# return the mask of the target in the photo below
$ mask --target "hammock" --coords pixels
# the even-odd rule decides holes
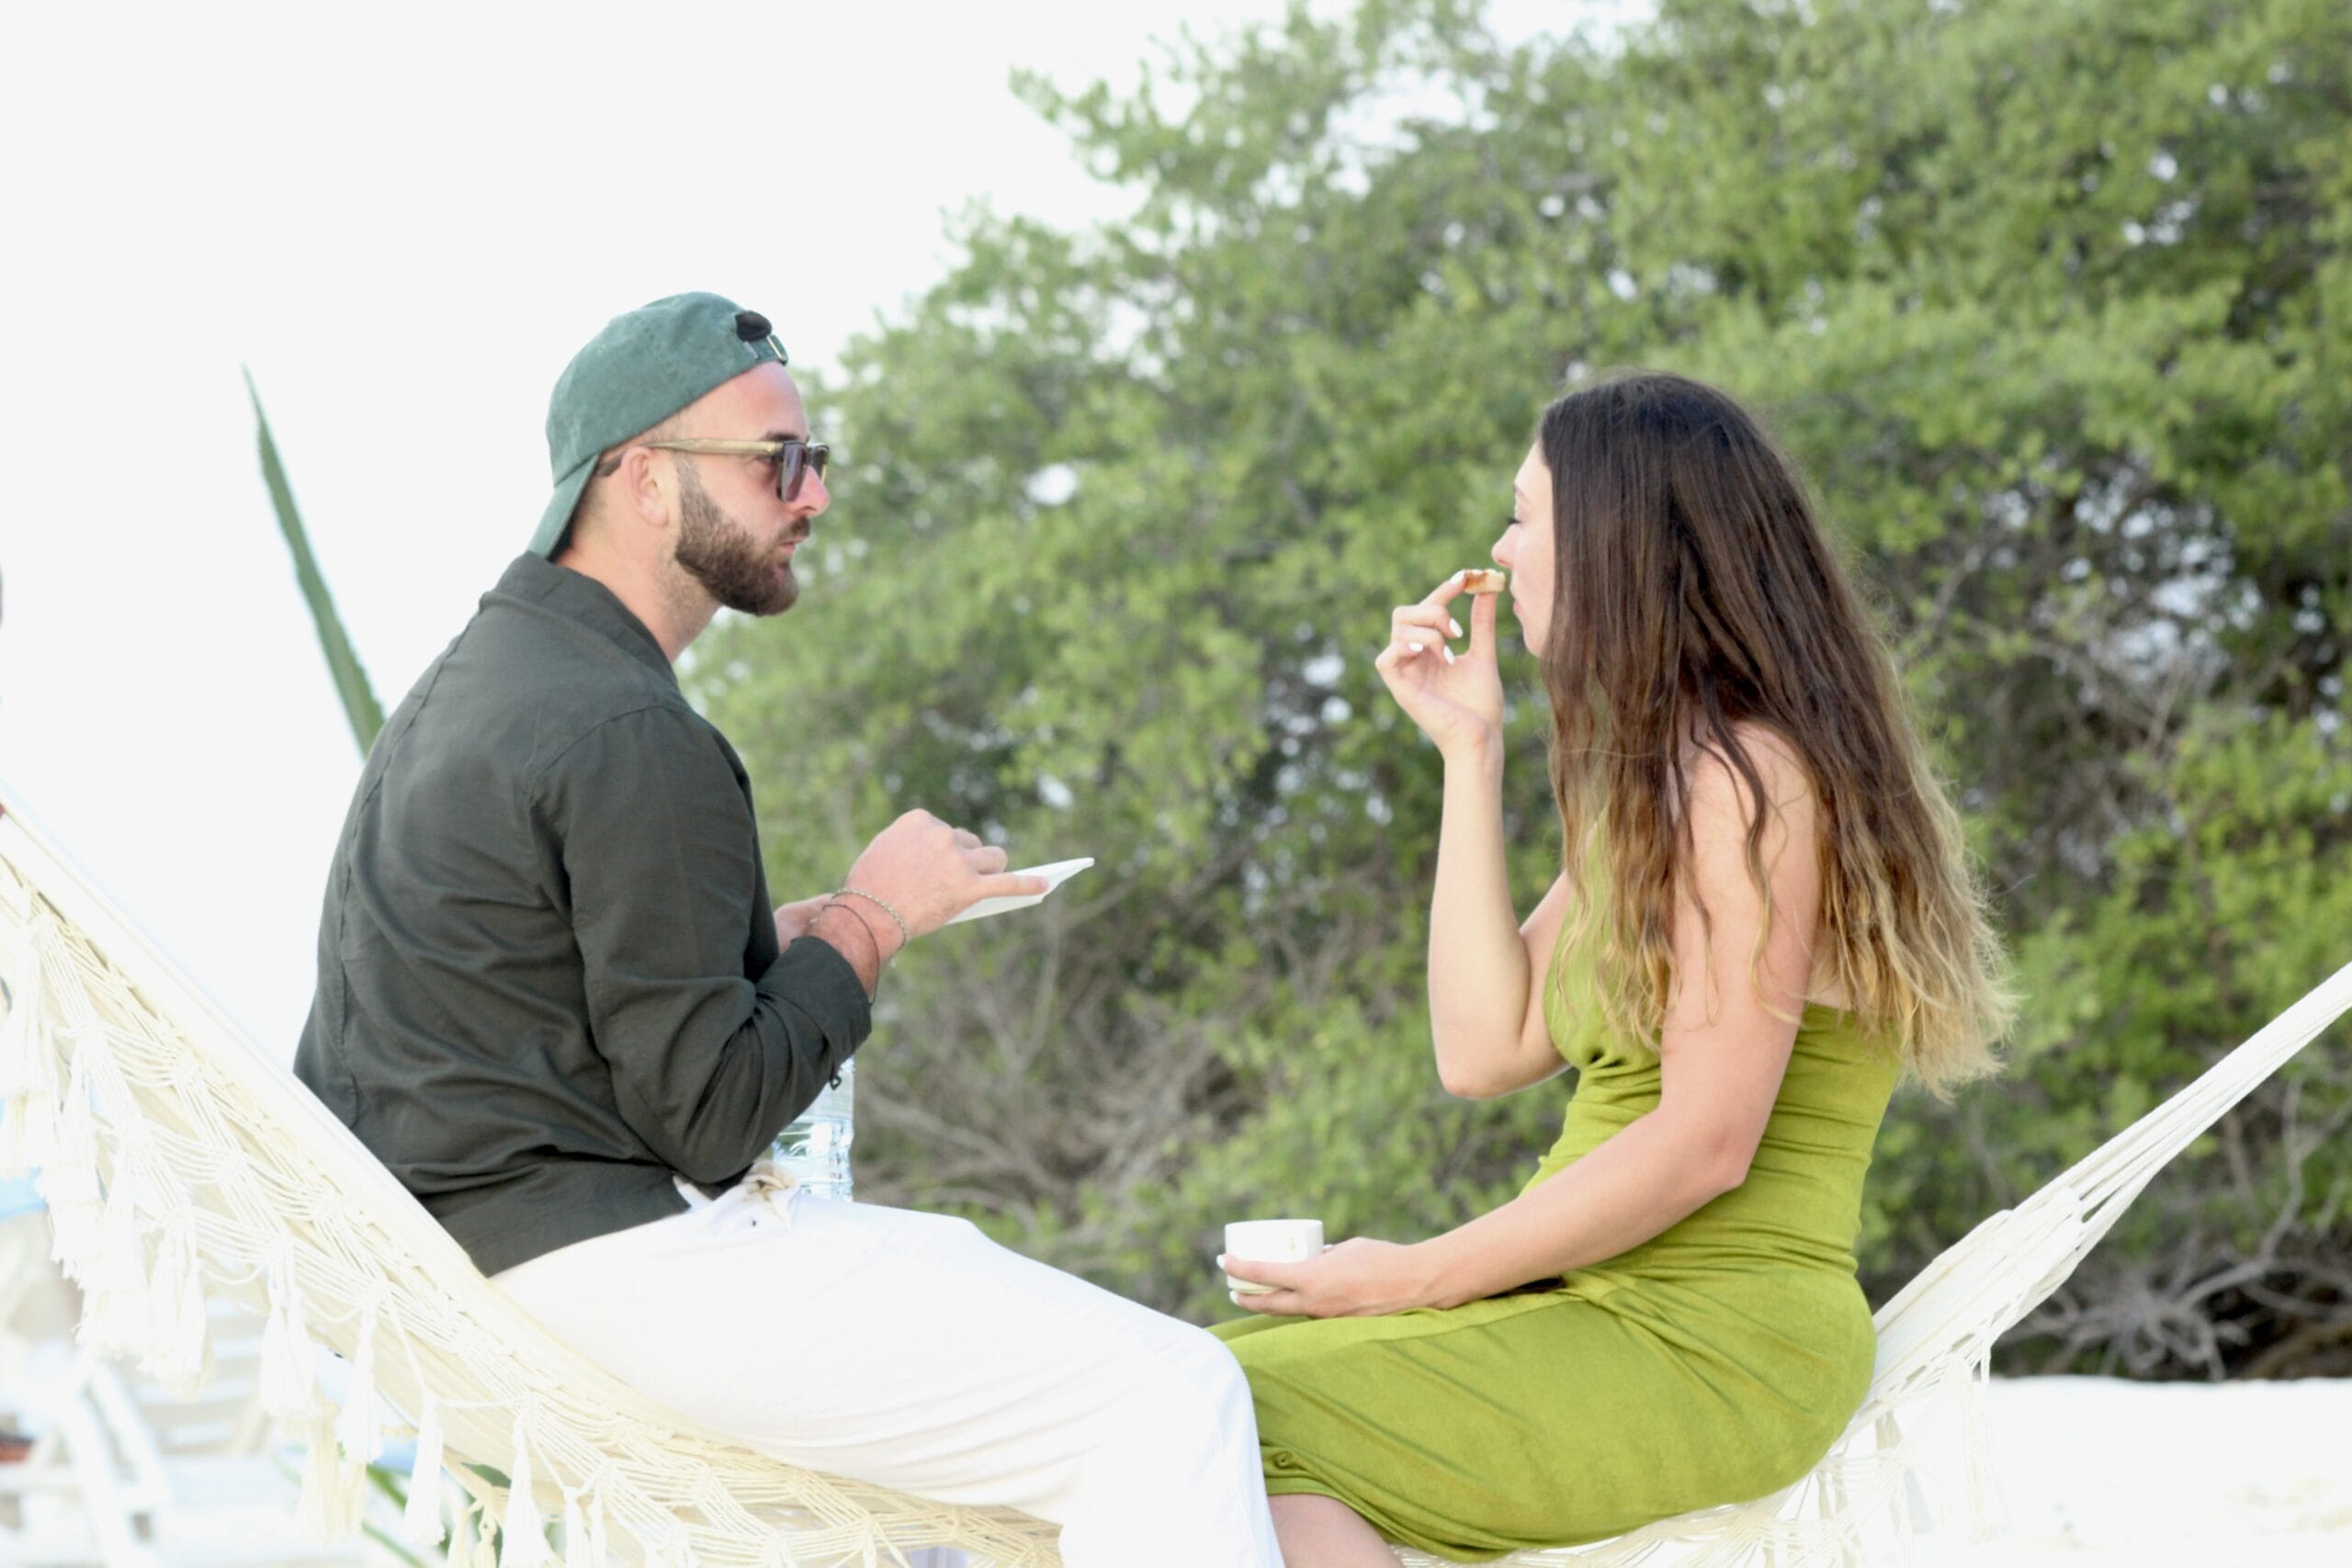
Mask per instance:
[[[60,1260],[85,1291],[84,1342],[188,1390],[209,1379],[206,1298],[232,1298],[265,1318],[262,1403],[307,1450],[300,1513],[311,1537],[329,1540],[357,1529],[372,1461],[389,1434],[376,1427],[379,1396],[412,1420],[417,1456],[402,1533],[420,1545],[447,1541],[455,1568],[486,1568],[493,1533],[503,1568],[722,1565],[726,1568],[878,1568],[922,1547],[960,1547],[978,1568],[1044,1568],[1058,1562],[1052,1527],[1009,1510],[945,1506],[765,1459],[642,1397],[551,1337],[485,1280],[454,1240],[320,1102],[247,1041],[0,795],[0,975],[10,993],[0,1044],[0,1178],[38,1167]],[[1775,1496],[1666,1520],[1597,1546],[1519,1554],[1517,1564],[1836,1562],[1861,1560],[1865,1530],[1891,1520],[1905,1536],[1940,1488],[1897,1413],[1956,1401],[1967,1436],[1962,1479],[1972,1505],[1990,1495],[1978,1392],[1995,1339],[2054,1290],[2165,1163],[2352,1005],[2349,964],[2187,1088],[2017,1208],[1997,1213],[1935,1261],[1878,1314],[1879,1358],[1870,1393],[1845,1436],[1809,1476]],[[320,1344],[351,1363],[350,1387],[339,1409],[319,1393],[313,1371]],[[1400,1551],[1416,1566],[1442,1561]]]

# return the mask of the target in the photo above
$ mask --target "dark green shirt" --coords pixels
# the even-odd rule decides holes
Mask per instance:
[[[867,998],[848,963],[825,942],[805,937],[779,954],[746,772],[728,741],[689,706],[657,641],[607,589],[587,577],[528,554],[513,562],[469,623],[392,714],[370,752],[332,863],[319,940],[319,981],[294,1070],[462,1244],[486,1275],[569,1244],[684,1211],[673,1171],[712,1190],[737,1179],[854,1052],[871,1026]]]

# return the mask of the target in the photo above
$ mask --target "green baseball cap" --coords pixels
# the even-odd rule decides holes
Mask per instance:
[[[611,320],[573,358],[559,378],[551,397],[546,427],[555,489],[528,547],[531,554],[551,557],[562,539],[600,454],[658,424],[715,388],[764,362],[789,363],[766,318],[716,294],[699,292],[669,296]]]

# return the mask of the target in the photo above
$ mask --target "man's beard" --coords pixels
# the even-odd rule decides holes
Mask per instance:
[[[788,562],[779,563],[772,551],[763,551],[748,530],[734,522],[707,495],[690,464],[681,464],[681,524],[674,557],[676,563],[724,607],[752,615],[782,614],[797,601],[797,583]]]

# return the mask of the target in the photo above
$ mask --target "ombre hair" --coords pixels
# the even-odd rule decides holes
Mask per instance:
[[[1818,799],[1820,902],[1814,948],[1864,1026],[1887,1034],[1904,1062],[1936,1096],[1998,1068],[1994,1050],[2014,1014],[2002,951],[1968,861],[1959,818],[1917,737],[1885,643],[1822,531],[1792,463],[1729,395],[1682,376],[1622,371],[1557,400],[1543,412],[1536,441],[1553,482],[1555,597],[1541,661],[1554,716],[1549,765],[1573,893],[1568,942],[1597,935],[1594,1004],[1614,1028],[1655,1037],[1670,997],[1675,899],[1695,894],[1687,810],[1690,761],[1704,751],[1719,756],[1753,807],[1746,840],[1747,872],[1763,897],[1766,932],[1775,913],[1762,852],[1770,813],[1759,772],[1738,727],[1758,727],[1784,741],[1804,768]],[[1586,897],[1583,869],[1605,853],[1606,900]]]

